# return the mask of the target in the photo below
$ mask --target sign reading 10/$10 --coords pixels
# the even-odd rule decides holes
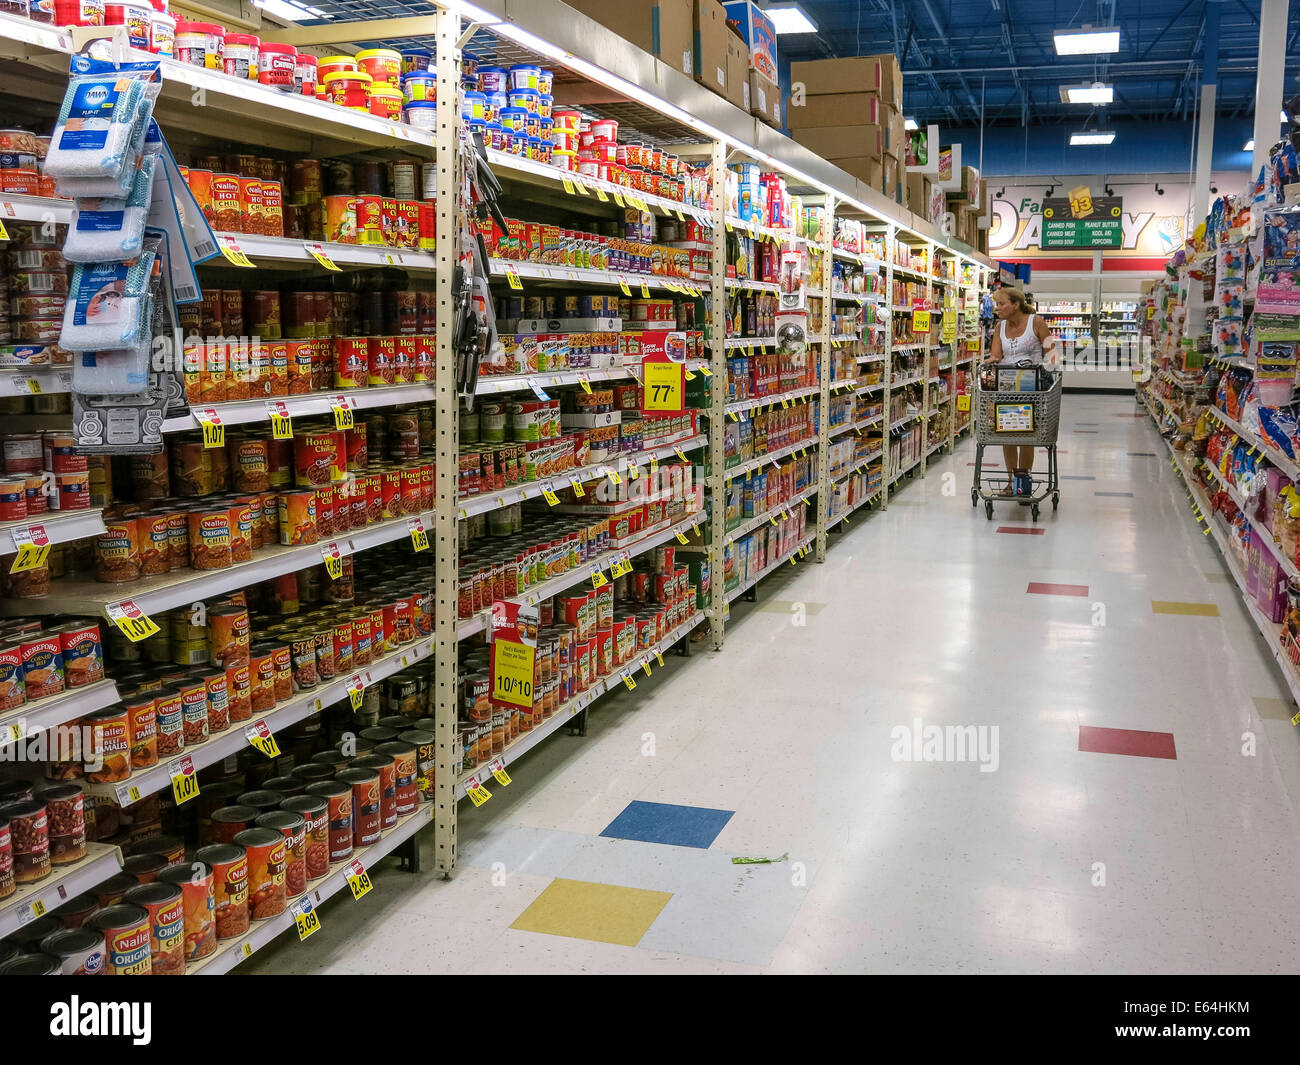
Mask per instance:
[[[1121,248],[1123,240],[1123,218],[1122,197],[1090,197],[1091,210],[1081,216],[1072,211],[1071,200],[1066,198],[1048,198],[1043,201],[1043,221],[1040,246],[1043,250],[1058,249],[1090,249]]]

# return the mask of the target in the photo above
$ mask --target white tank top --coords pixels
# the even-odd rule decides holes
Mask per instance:
[[[1000,337],[1004,363],[1012,367],[1026,360],[1035,365],[1044,363],[1045,355],[1041,341],[1034,332],[1035,315],[1031,314],[1027,316],[1024,332],[1020,336],[1008,339],[1005,319],[1000,324]]]

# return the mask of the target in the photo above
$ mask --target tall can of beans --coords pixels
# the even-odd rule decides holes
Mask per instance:
[[[158,882],[173,884],[181,888],[184,926],[184,951],[186,961],[195,961],[211,955],[217,948],[214,914],[215,907],[213,869],[205,862],[196,860],[192,862],[179,862],[164,869],[158,876]]]
[[[106,956],[105,973],[109,975],[149,975],[151,971],[151,926],[149,912],[141,906],[128,903],[119,903],[100,910],[87,919],[85,926],[104,934]]]
[[[196,860],[211,866],[213,878],[214,920],[218,939],[234,938],[247,932],[249,925],[247,894],[248,864],[244,847],[233,844],[214,844],[200,848],[195,854]]]
[[[88,740],[84,766],[87,779],[98,782],[119,782],[125,780],[131,773],[130,738],[126,708],[120,704],[87,715],[81,720]]]
[[[417,787],[420,802],[432,802],[434,795],[434,783],[436,759],[436,745],[434,733],[421,730],[410,730],[399,735],[398,740],[416,746]]]
[[[358,766],[354,760],[353,767],[336,775],[338,780],[349,785],[352,789],[353,833],[354,847],[364,847],[372,845],[379,840],[381,833],[382,807],[381,780],[379,772],[375,769]]]
[[[302,816],[304,823],[304,858],[305,876],[308,881],[318,880],[328,874],[330,859],[330,847],[329,802],[327,797],[311,794],[289,797],[281,803],[281,811]]]
[[[326,799],[328,803],[329,845],[329,861],[333,863],[350,859],[353,848],[353,832],[352,789],[350,784],[337,780],[330,780],[309,785],[306,790],[310,794]]]
[[[46,804],[47,814],[50,860],[53,865],[64,865],[76,862],[84,858],[86,851],[86,827],[83,790],[79,784],[70,783],[56,785],[43,789],[39,798]]]
[[[208,728],[209,736],[228,729],[230,721],[229,692],[225,669],[211,669],[199,673],[205,684],[207,706]]]
[[[209,738],[206,683],[201,676],[195,675],[178,682],[181,697],[183,746],[191,746],[203,742]]]
[[[251,699],[252,687],[251,672],[249,662],[226,666],[225,671],[228,695],[229,713],[229,720],[233,723],[248,721],[252,716],[252,704]]]
[[[287,841],[282,833],[275,829],[253,826],[235,836],[234,843],[246,849],[248,868],[248,906],[250,920],[261,920],[281,914],[286,909],[285,878]]]
[[[130,747],[130,759],[132,770],[146,768],[157,764],[156,699],[154,693],[141,691],[125,697],[123,701],[126,707]]]
[[[284,890],[287,898],[296,898],[306,890],[306,820],[302,814],[282,809],[277,809],[260,814],[255,823],[258,827],[278,832],[285,840]]]
[[[155,881],[129,890],[123,896],[123,903],[143,907],[149,915],[150,935],[150,971],[152,975],[184,975],[186,958],[183,893],[181,888],[174,884]]]
[[[417,748],[409,742],[395,740],[378,745],[372,754],[363,757],[388,759],[392,766],[393,798],[394,819],[414,813],[419,801],[416,766]]]

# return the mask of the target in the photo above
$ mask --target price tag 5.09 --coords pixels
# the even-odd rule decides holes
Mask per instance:
[[[309,896],[304,896],[292,904],[291,910],[293,914],[300,941],[304,940],[320,929],[320,921]]]

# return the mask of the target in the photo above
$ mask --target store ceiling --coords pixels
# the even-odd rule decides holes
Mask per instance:
[[[985,125],[1022,126],[1069,123],[1079,126],[1092,112],[1094,127],[1108,118],[1159,121],[1190,118],[1195,110],[1207,40],[1207,8],[1218,7],[1219,114],[1228,118],[1252,114],[1259,33],[1259,0],[1064,0],[798,0],[817,25],[817,34],[780,36],[777,43],[783,61],[891,52],[903,57],[905,110],[921,123],[936,122],[948,128],[979,125],[982,109]],[[1052,31],[1087,24],[1120,28],[1120,52],[1107,56],[1057,57]],[[1114,104],[1104,107],[1061,103],[1059,86],[1102,80],[1115,86]],[[1300,41],[1300,4],[1291,4],[1286,54],[1289,62]],[[1298,79],[1290,77],[1285,91],[1295,93]]]

